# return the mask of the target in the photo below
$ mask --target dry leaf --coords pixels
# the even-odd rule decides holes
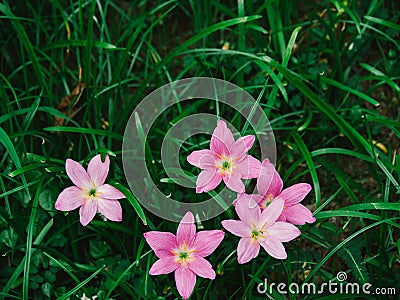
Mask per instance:
[[[57,107],[57,109],[69,118],[73,116],[76,110],[75,106],[78,102],[86,86],[87,85],[83,82],[79,82],[69,95],[63,97],[60,103]],[[63,124],[64,120],[64,118],[55,116],[55,126],[58,126]],[[71,102],[73,102],[72,106]]]

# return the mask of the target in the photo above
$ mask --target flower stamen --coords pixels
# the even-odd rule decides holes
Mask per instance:
[[[273,194],[269,194],[268,198],[265,201],[263,205],[261,205],[261,208],[264,209],[267,207],[273,202],[274,198]]]
[[[197,251],[194,249],[188,249],[186,242],[187,241],[183,241],[183,244],[180,249],[173,250],[169,251],[176,256],[176,262],[182,265],[182,266],[186,266],[188,262],[190,262],[194,260],[194,258],[191,254]]]

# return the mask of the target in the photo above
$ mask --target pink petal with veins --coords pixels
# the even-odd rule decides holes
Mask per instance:
[[[250,237],[244,237],[242,238],[241,238],[238,244],[237,252],[238,256],[238,260],[239,264],[243,264],[248,262],[254,258],[258,256],[260,248],[260,244],[255,240]]]
[[[94,157],[91,160],[88,165],[88,174],[90,178],[93,182],[96,187],[100,186],[100,185],[104,184],[105,181],[107,177],[109,170],[110,161],[108,155],[106,155],[104,162],[104,164],[101,160],[101,155],[99,154]]]
[[[182,266],[175,270],[175,279],[177,288],[180,295],[185,299],[189,298],[193,290],[196,283],[196,275],[187,267],[182,267]]]
[[[181,245],[185,242],[189,247],[191,246],[195,238],[196,232],[196,227],[194,223],[194,217],[192,213],[188,211],[182,219],[178,226],[176,238],[176,241],[177,245]]]

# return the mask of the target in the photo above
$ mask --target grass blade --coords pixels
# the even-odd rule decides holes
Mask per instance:
[[[311,155],[304,142],[296,131],[292,135],[294,139],[308,166],[313,183],[314,187],[314,191],[316,200],[316,205],[317,209],[320,206],[321,202],[321,197],[319,180],[316,171]]]
[[[100,268],[90,276],[72,289],[57,300],[64,300],[68,298],[73,295],[83,287],[98,274],[107,266],[105,265],[104,265]]]
[[[122,136],[113,132],[106,131],[104,130],[92,128],[82,128],[63,126],[53,126],[49,127],[43,128],[44,131],[57,132],[57,131],[62,132],[69,132],[87,134],[92,134],[96,135],[107,136],[122,141]]]
[[[112,183],[112,185],[122,192],[127,198],[130,203],[142,221],[144,225],[148,225],[147,222],[146,216],[139,202],[138,201],[130,191],[130,190],[123,186],[122,184],[118,183]],[[151,229],[154,230],[154,228]]]
[[[28,300],[29,286],[30,266],[31,262],[32,252],[32,247],[33,233],[35,232],[36,214],[39,201],[39,197],[42,190],[42,186],[43,180],[39,182],[33,202],[32,209],[28,225],[27,233],[26,248],[25,261],[24,266],[23,289],[23,298]]]

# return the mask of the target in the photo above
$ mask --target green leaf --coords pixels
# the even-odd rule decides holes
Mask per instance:
[[[81,47],[86,47],[89,43],[87,39],[77,39],[75,40],[68,40],[60,41],[53,43],[46,44],[41,50],[45,51],[57,48]],[[106,42],[94,40],[91,42],[93,47],[109,50],[118,51],[124,51],[127,49],[122,47],[122,48]]]
[[[32,251],[32,247],[33,235],[35,231],[36,218],[36,214],[39,200],[40,193],[41,195],[43,179],[39,184],[36,191],[34,200],[33,201],[31,213],[27,229],[28,233],[26,242],[26,246],[25,261],[24,267],[23,288],[23,295],[24,299],[28,299],[29,284],[30,268],[31,258],[33,253]]]
[[[54,196],[53,192],[49,189],[46,189],[42,191],[39,197],[39,205],[53,217],[55,215],[54,206],[54,199],[56,199]]]
[[[362,250],[364,246],[363,240],[358,237],[350,242],[341,249],[337,254],[342,257],[346,263],[352,270],[354,275],[359,283],[364,284],[370,281],[368,272],[365,264],[362,258]]]
[[[147,221],[146,216],[141,206],[138,201],[130,191],[130,190],[123,186],[122,184],[118,183],[113,183],[111,184],[125,195],[132,206],[142,221],[144,225],[147,225]]]
[[[14,146],[6,132],[0,126],[0,142],[3,144],[15,165],[18,169],[21,168],[21,165],[19,157],[14,147]]]
[[[58,299],[59,300],[64,300],[68,298],[73,295],[83,287],[105,268],[106,266],[104,265],[95,272],[90,276],[76,286],[68,292]]]
[[[365,16],[363,17],[369,21],[385,26],[389,28],[394,29],[398,31],[400,31],[400,25],[396,23],[378,18],[370,16]]]
[[[321,199],[320,186],[318,176],[316,172],[315,166],[310,153],[305,144],[297,132],[293,132],[292,135],[300,150],[308,166],[313,183],[315,196],[316,200],[316,205],[317,209],[319,207],[321,203]]]
[[[18,238],[18,234],[14,231],[12,227],[9,229],[4,229],[0,234],[0,242],[4,244],[8,247],[12,249],[14,249],[16,245]]]
[[[340,89],[347,92],[351,93],[356,96],[368,102],[376,107],[380,105],[380,103],[374,99],[365,94],[354,89],[341,83],[329,78],[322,76],[318,78],[322,81],[321,82],[331,85]]]
[[[92,257],[96,260],[106,257],[111,254],[111,248],[105,241],[95,240],[90,240],[89,243],[89,250],[91,257]]]
[[[8,174],[10,177],[14,177],[23,173],[31,171],[41,167],[46,167],[46,165],[42,163],[36,163],[28,165],[27,165],[12,172]]]
[[[89,128],[82,128],[63,126],[52,126],[48,127],[42,129],[45,131],[56,132],[69,132],[87,134],[92,134],[111,137],[122,141],[122,136],[113,132],[103,130],[99,129]]]

